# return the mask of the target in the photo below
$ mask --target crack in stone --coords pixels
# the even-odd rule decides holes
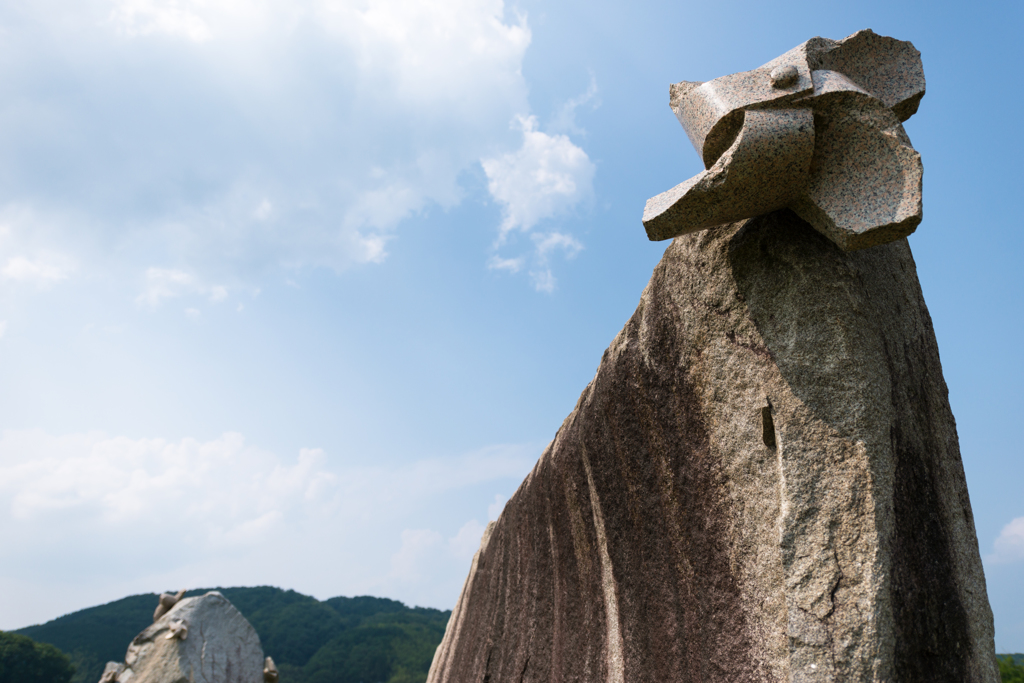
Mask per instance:
[[[531,657],[527,656],[524,664],[523,668],[519,677],[519,683],[523,683],[527,669],[529,664],[530,658]]]
[[[834,546],[832,549],[838,575],[830,592],[830,608],[827,614],[822,619],[827,635],[828,648],[832,663],[833,672],[838,672],[838,664],[836,654],[836,645],[834,635],[834,627],[831,618],[835,613],[836,609],[836,594],[844,578],[837,552]]]

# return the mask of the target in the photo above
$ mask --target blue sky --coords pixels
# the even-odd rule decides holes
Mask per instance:
[[[555,3],[488,0],[37,0],[0,3],[0,474],[0,628],[16,628],[129,594],[188,586],[272,584],[319,596],[375,594],[445,609],[453,605],[484,526],[520,482],[594,373],[604,349],[628,318],[666,244],[648,242],[639,220],[645,200],[701,170],[700,162],[667,105],[669,82],[710,78],[756,67],[815,35],[839,39],[864,27],[914,43],[923,55],[928,88],[919,113],[905,125],[925,164],[924,220],[911,241],[950,387],[1001,651],[1024,651],[1024,469],[1018,427],[1024,380],[1019,264],[1024,238],[1017,209],[1023,148],[1012,118],[1024,108],[1019,83],[1021,3],[873,2]]]

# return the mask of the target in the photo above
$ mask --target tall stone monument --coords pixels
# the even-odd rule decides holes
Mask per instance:
[[[997,683],[993,625],[959,448],[934,334],[906,237],[921,221],[921,163],[900,123],[914,114],[925,89],[920,56],[911,44],[863,31],[837,42],[817,37],[756,70],[705,82],[671,86],[671,105],[708,170],[647,202],[643,221],[651,239],[673,238],[632,316],[601,359],[596,375],[526,480],[485,535],[428,676],[431,683],[579,682],[777,682]]]

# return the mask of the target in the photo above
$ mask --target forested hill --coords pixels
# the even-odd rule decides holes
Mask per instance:
[[[427,608],[410,608],[395,600],[365,596],[351,598],[337,597],[322,601],[293,591],[270,587],[198,589],[187,593],[189,597],[218,589],[249,620],[259,635],[265,654],[273,657],[280,671],[280,683],[423,683],[433,656],[451,612]],[[66,615],[41,625],[32,626],[16,631],[42,643],[50,643],[70,656],[77,669],[71,683],[97,683],[106,661],[122,661],[132,638],[151,623],[158,595],[145,593]]]

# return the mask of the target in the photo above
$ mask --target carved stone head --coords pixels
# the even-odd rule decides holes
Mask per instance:
[[[815,37],[760,68],[703,82],[682,82],[670,86],[670,104],[708,170],[647,201],[642,221],[651,240],[660,240],[789,207],[846,251],[888,242],[911,234],[922,219],[922,165],[901,124],[916,112],[926,88],[920,54],[911,44],[864,30],[838,41]]]

